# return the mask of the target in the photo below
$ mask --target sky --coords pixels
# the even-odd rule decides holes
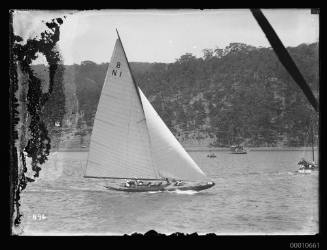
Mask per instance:
[[[13,18],[14,33],[21,36],[25,39],[33,38],[46,29],[44,22],[58,17],[65,18],[60,30],[60,40],[57,44],[63,58],[64,64],[68,65],[88,60],[98,63],[109,62],[117,37],[115,28],[117,28],[129,61],[134,62],[158,62],[171,63],[185,53],[191,53],[199,58],[203,56],[202,50],[208,48],[212,49],[217,47],[224,48],[234,41],[255,46],[271,47],[269,43],[261,29],[252,15],[249,9],[221,9],[217,10],[123,10],[53,11],[27,10],[15,11]],[[300,44],[317,42],[319,38],[319,16],[311,14],[310,9],[263,9],[262,11],[277,33],[285,46],[296,46]],[[46,63],[45,58],[41,56],[35,63]]]

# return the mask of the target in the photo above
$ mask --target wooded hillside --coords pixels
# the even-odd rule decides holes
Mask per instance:
[[[310,105],[300,89],[292,79],[278,60],[272,48],[259,48],[239,43],[232,43],[224,49],[204,49],[202,58],[198,58],[189,53],[183,55],[173,63],[130,63],[135,79],[140,87],[172,132],[182,141],[188,138],[198,139],[211,138],[213,146],[226,146],[242,143],[248,146],[274,146],[278,145],[297,146],[304,146],[309,144],[311,140],[308,134],[310,125],[314,123],[316,136],[318,132],[318,116]],[[80,118],[78,127],[82,126],[80,121],[85,121],[88,127],[92,126],[97,105],[108,64],[97,64],[91,61],[85,61],[78,65],[65,66],[65,98],[67,114],[84,112],[84,116]],[[304,44],[288,49],[292,57],[317,98],[319,91],[319,66],[318,43],[308,45]],[[53,112],[48,111],[46,115],[58,113],[53,105]]]

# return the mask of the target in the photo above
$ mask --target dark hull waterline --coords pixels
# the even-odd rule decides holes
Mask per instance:
[[[215,185],[215,182],[210,182],[212,183],[187,185],[177,186],[172,185],[174,184],[169,185],[153,186],[147,186],[127,187],[119,187],[105,186],[107,189],[116,191],[133,192],[149,192],[168,191],[178,191],[176,190],[185,191],[190,191],[188,190],[195,191],[199,191],[203,190],[208,189]]]

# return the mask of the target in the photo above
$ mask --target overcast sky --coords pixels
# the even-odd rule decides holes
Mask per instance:
[[[248,9],[234,9],[232,10],[119,10],[85,11],[17,11],[14,16],[14,32],[26,39],[35,36],[46,28],[42,20],[48,21],[52,18],[67,16],[62,25],[59,46],[65,64],[79,63],[85,60],[91,60],[98,63],[106,62],[110,60],[115,41],[117,37],[115,29],[117,28],[123,43],[129,61],[148,62],[173,62],[182,55],[189,52],[200,58],[204,48],[226,47],[230,42],[240,42],[256,46],[271,47],[258,24]],[[319,40],[319,16],[310,14],[310,9],[276,9],[274,10],[262,10],[279,36],[285,46],[296,46],[302,43],[311,43]],[[42,58],[38,62],[43,63]]]

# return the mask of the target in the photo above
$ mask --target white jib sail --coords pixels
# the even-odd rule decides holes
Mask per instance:
[[[128,178],[159,179],[159,177],[153,165],[150,147],[150,141],[142,105],[138,95],[137,88],[133,81],[122,45],[119,39],[117,39],[112,57],[110,62],[100,98],[94,122],[87,165],[85,171],[85,177]]]
[[[147,124],[148,129],[151,141],[151,147],[153,159],[157,169],[161,176],[185,180],[208,180],[207,176],[203,172],[184,149],[162,120],[150,103],[140,89],[139,89]]]

